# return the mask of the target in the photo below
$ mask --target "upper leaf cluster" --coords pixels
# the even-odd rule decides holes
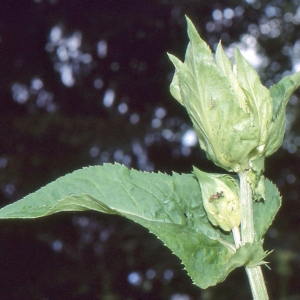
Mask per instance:
[[[235,55],[236,69],[226,56],[220,42],[217,48],[214,60],[211,50],[200,37],[191,21],[187,18],[189,42],[186,52],[184,63],[169,53],[169,57],[176,69],[170,88],[171,93],[186,109],[192,121],[202,149],[206,152],[208,158],[212,160],[215,164],[229,171],[239,172],[250,171],[249,180],[256,189],[264,167],[264,159],[276,151],[282,143],[285,126],[285,107],[291,95],[300,84],[300,72],[284,78],[269,90],[261,84],[258,74],[246,60],[237,47]]]

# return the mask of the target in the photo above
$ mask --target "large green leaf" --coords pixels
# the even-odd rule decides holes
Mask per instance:
[[[0,210],[0,218],[4,219],[11,218],[33,218],[45,216],[61,211],[81,211],[89,209],[111,214],[118,214],[128,218],[146,227],[163,241],[183,262],[188,272],[196,284],[203,288],[213,285],[225,279],[229,272],[236,267],[249,263],[249,253],[244,250],[235,251],[233,244],[232,236],[213,227],[208,220],[202,204],[200,189],[197,179],[191,174],[180,175],[175,173],[171,176],[160,173],[149,173],[130,170],[119,164],[106,164],[102,166],[98,166],[81,169],[58,179],[35,192],[16,202],[5,207]]]

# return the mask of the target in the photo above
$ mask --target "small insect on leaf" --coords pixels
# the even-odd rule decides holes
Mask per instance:
[[[224,192],[222,191],[218,192],[217,192],[211,196],[210,196],[209,200],[210,202],[214,200],[218,199],[222,197],[224,197]]]
[[[211,109],[215,107],[215,103],[216,104],[214,100],[212,100],[211,103]]]

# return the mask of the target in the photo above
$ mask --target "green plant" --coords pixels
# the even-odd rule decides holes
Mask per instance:
[[[211,174],[203,172],[194,167],[193,174],[177,174],[147,173],[129,169],[119,164],[109,164],[85,168],[62,177],[20,200],[1,209],[0,219],[17,218],[36,218],[62,211],[73,211],[94,210],[110,214],[118,214],[134,221],[147,228],[165,243],[182,261],[195,284],[202,288],[206,288],[224,280],[231,271],[238,267],[245,266],[254,299],[269,299],[260,266],[265,263],[264,258],[268,253],[263,250],[263,237],[273,220],[281,204],[281,199],[277,189],[270,181],[263,176],[265,158],[275,152],[282,143],[285,125],[285,107],[290,96],[300,84],[300,73],[283,78],[279,83],[268,89],[261,85],[258,75],[237,49],[236,54],[236,71],[219,44],[216,52],[215,61],[209,48],[199,36],[191,21],[187,18],[189,41],[184,63],[170,54],[169,56],[176,69],[170,90],[175,99],[187,109],[202,148],[213,162],[227,171],[237,173],[238,176],[223,174]]]

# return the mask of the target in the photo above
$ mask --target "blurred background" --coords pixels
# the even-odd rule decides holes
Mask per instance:
[[[137,170],[190,173],[193,165],[210,172],[221,171],[208,160],[200,149],[185,110],[170,95],[169,86],[174,70],[166,55],[167,51],[183,59],[187,42],[185,14],[191,18],[203,38],[214,51],[220,38],[228,55],[232,56],[236,45],[260,74],[262,82],[268,87],[288,75],[300,70],[300,0],[267,0],[224,0],[220,1],[178,0],[17,0],[0,2],[0,89],[1,93],[0,120],[0,207],[17,200],[60,176],[84,166],[116,161]],[[78,213],[62,213],[36,220],[6,220],[0,222],[0,299],[38,299],[177,300],[252,299],[243,268],[235,270],[221,285],[204,290],[193,285],[178,258],[147,230],[132,222],[119,217],[92,212]],[[263,268],[271,299],[300,299],[300,205],[299,201],[300,165],[299,149],[300,143],[299,92],[295,92],[287,107],[287,130],[282,148],[267,160],[265,173],[278,187],[283,197],[283,205],[265,239],[265,248],[274,251],[268,258],[272,270]]]

